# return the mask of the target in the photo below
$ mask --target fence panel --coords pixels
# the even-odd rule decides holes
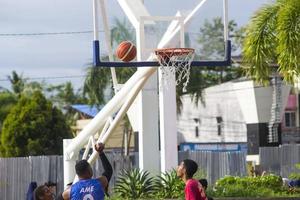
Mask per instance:
[[[221,152],[199,151],[190,151],[188,152],[179,152],[178,159],[179,157],[179,162],[185,159],[189,158],[195,160],[198,164],[200,169],[204,170],[207,175],[207,179],[211,184],[215,183],[218,179],[227,175],[243,176],[246,175],[246,154],[242,152]]]
[[[300,145],[298,144],[285,144],[278,147],[261,147],[259,151],[260,153],[260,163],[262,170],[280,175],[283,177],[288,177],[290,173],[295,172],[296,170],[295,165],[296,163],[300,163]]]
[[[49,181],[57,183],[57,195],[63,190],[63,156],[35,156],[33,157],[5,158],[0,158],[0,189],[1,199],[9,200],[24,199],[30,182],[35,181],[39,185]],[[233,152],[197,152],[191,151],[189,152],[179,152],[179,161],[188,158],[195,160],[199,164],[199,168],[205,170],[207,174],[207,178],[210,183],[214,183],[218,179],[226,175],[243,175],[246,173],[245,166],[245,156],[243,153]],[[118,175],[122,169],[128,169],[138,167],[138,153],[134,153],[128,157],[124,157],[117,153],[107,153],[107,156],[113,167],[114,173],[110,183],[112,187],[115,183]],[[99,159],[93,166],[94,176],[100,176],[102,173],[102,165]]]

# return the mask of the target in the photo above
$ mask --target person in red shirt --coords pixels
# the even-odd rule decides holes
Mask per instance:
[[[207,200],[207,198],[205,194],[205,192],[202,186],[199,182],[198,180],[193,179],[193,175],[195,174],[198,169],[198,165],[195,161],[188,159],[186,159],[181,162],[181,163],[177,168],[177,176],[183,180],[185,184],[185,200]]]

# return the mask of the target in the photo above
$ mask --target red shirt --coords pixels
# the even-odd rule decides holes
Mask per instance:
[[[185,190],[185,200],[207,200],[204,190],[202,186],[198,181],[193,179],[189,179],[186,183]]]

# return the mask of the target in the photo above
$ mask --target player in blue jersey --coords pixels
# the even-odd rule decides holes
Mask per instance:
[[[104,173],[99,178],[92,179],[93,173],[92,169],[90,165],[86,160],[82,160],[77,163],[75,167],[76,173],[78,175],[79,181],[74,184],[68,189],[63,192],[62,196],[64,200],[103,200],[105,195],[107,191],[109,181],[112,175],[112,169],[111,165],[103,152],[104,147],[105,146],[101,143],[95,145],[95,149],[99,154],[104,170]]]

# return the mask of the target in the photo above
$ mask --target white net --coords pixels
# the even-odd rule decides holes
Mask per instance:
[[[176,85],[177,85],[183,81],[183,91],[186,91],[186,88],[189,81],[190,71],[191,62],[193,61],[194,55],[194,49],[190,48],[170,48],[166,49],[157,49],[155,52],[156,55],[159,63],[160,63],[160,67],[162,75],[161,80],[166,87],[171,82],[168,80],[172,79],[172,77],[176,76]]]

